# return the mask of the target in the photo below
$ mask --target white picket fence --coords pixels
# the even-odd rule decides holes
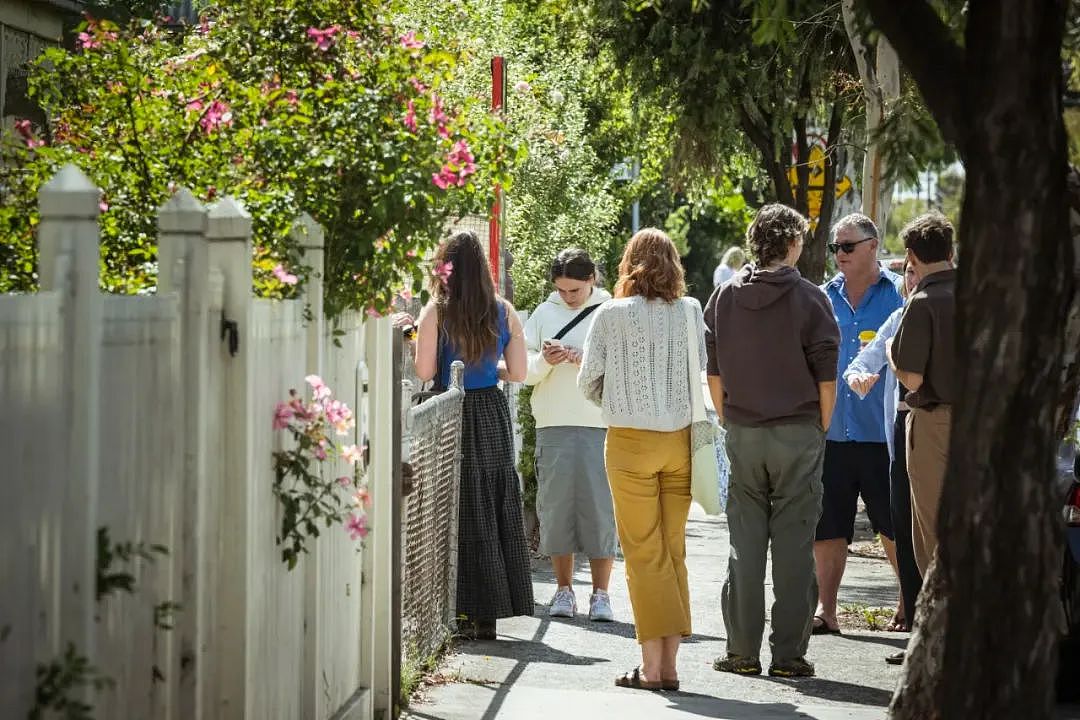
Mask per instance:
[[[150,296],[112,296],[99,293],[98,190],[75,166],[67,166],[40,192],[40,293],[0,297],[0,479],[0,705],[3,717],[22,718],[34,707],[38,673],[72,647],[114,684],[102,689],[75,687],[68,695],[93,705],[92,718],[103,719],[368,718],[391,708],[391,613],[393,406],[392,330],[386,320],[364,322],[354,314],[330,325],[322,315],[322,285],[313,279],[301,300],[271,301],[252,296],[251,218],[229,197],[207,209],[182,189],[159,211],[159,292]],[[270,426],[274,406],[309,373],[317,373],[359,416],[352,442],[370,442],[371,532],[362,551],[339,527],[326,530],[295,570],[287,571],[274,538],[281,519],[272,491],[272,453],[286,438]],[[135,589],[95,600],[97,528],[106,527],[112,540],[164,545],[169,553],[151,562],[118,563],[134,575]],[[312,267],[322,267],[321,229],[305,215],[295,226]],[[155,605],[179,602],[172,630],[155,629]],[[340,349],[331,342],[332,329],[344,330]],[[305,302],[315,319],[304,321]]]

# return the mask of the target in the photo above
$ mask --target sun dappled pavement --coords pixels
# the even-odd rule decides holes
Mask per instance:
[[[548,619],[545,606],[537,605],[534,616],[499,621],[497,641],[459,643],[419,693],[404,717],[422,720],[565,718],[715,718],[748,719],[814,718],[820,720],[883,718],[900,669],[884,663],[884,656],[904,646],[908,635],[847,628],[842,636],[814,636],[807,656],[816,664],[818,678],[794,680],[759,677],[739,677],[712,670],[712,659],[724,651],[724,628],[718,604],[729,550],[724,519],[705,517],[695,505],[687,529],[688,567],[690,576],[694,633],[684,644],[680,654],[681,692],[655,693],[614,688],[613,678],[639,663],[622,563],[617,561],[611,592],[617,623],[591,623],[580,610],[588,603],[588,564],[579,563],[576,575],[579,613],[573,620]],[[861,608],[894,607],[897,585],[884,559],[851,555],[840,598],[857,621]],[[538,601],[547,602],[556,586],[546,561],[534,562],[534,587]],[[768,663],[767,641],[763,645],[763,665]]]

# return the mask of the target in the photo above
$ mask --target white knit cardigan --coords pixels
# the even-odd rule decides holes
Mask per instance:
[[[685,297],[673,302],[634,296],[610,301],[597,310],[585,344],[583,361],[578,377],[578,385],[587,398],[601,407],[605,419],[610,426],[660,431],[674,431],[687,427],[691,421],[691,410],[688,361],[688,327],[685,304],[691,307],[698,339],[698,360],[694,376],[696,381],[706,364],[704,325],[700,304],[695,298]]]

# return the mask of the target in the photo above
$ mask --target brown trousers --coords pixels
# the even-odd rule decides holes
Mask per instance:
[[[916,564],[924,578],[936,551],[937,543],[937,517],[948,455],[951,420],[951,406],[940,405],[931,410],[913,408],[907,418],[907,433],[906,442],[908,475],[910,479],[912,511],[912,535]]]

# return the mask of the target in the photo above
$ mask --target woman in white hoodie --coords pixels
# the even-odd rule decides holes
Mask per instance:
[[[536,425],[537,510],[540,521],[540,550],[551,557],[558,585],[548,613],[553,617],[573,617],[578,607],[572,585],[575,552],[589,556],[593,587],[589,605],[589,619],[596,621],[614,620],[607,591],[616,548],[616,536],[613,505],[604,465],[605,424],[600,408],[586,400],[576,383],[584,345],[596,308],[612,297],[604,289],[595,287],[596,269],[588,254],[579,248],[562,250],[552,263],[550,278],[556,289],[547,300],[539,305],[527,321],[524,329],[529,362],[526,384],[534,386],[531,403]]]

